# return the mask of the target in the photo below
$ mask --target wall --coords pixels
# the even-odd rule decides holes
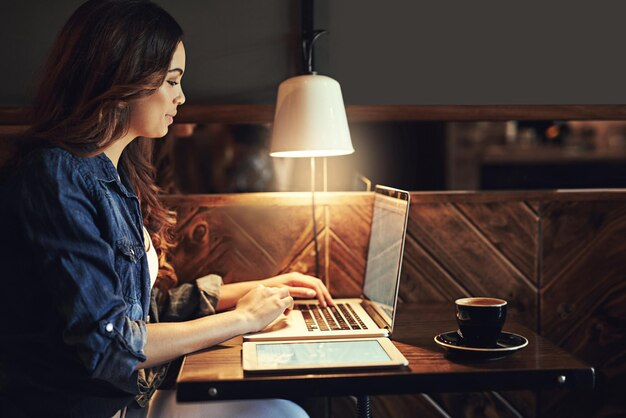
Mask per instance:
[[[189,103],[271,103],[275,101],[276,88],[281,81],[296,73],[293,55],[299,52],[296,45],[299,34],[299,2],[287,0],[266,0],[253,2],[242,0],[184,0],[156,0],[174,16],[184,29],[187,54],[187,70],[183,82]],[[0,47],[4,53],[0,65],[0,79],[4,81],[0,93],[0,106],[24,106],[30,103],[37,74],[54,39],[63,24],[83,0],[56,0],[52,2],[40,0],[25,0],[12,2],[3,2],[0,17]]]
[[[347,104],[618,104],[626,103],[626,84],[622,82],[626,69],[626,57],[621,51],[626,32],[622,19],[626,6],[619,2],[581,3],[541,2],[512,5],[499,2],[420,2],[401,0],[385,3],[374,0],[316,0],[315,5],[315,26],[330,31],[317,42],[318,71],[340,80]],[[299,0],[246,0],[157,0],[180,21],[187,34],[189,72],[184,79],[189,103],[273,103],[278,82],[296,73],[299,60]],[[0,106],[26,105],[30,102],[33,79],[57,31],[81,0],[25,0],[3,3],[0,18],[0,46],[4,52],[0,65]]]
[[[626,70],[626,57],[621,52],[626,35],[626,27],[623,23],[625,4],[618,2],[533,2],[513,3],[492,1],[472,2],[424,2],[405,0],[384,3],[374,0],[326,0],[329,7],[328,13],[330,37],[328,72],[341,81],[346,101],[352,104],[618,104],[626,103],[626,85],[623,81]]]

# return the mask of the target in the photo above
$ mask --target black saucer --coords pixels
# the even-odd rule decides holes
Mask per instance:
[[[501,332],[495,347],[472,347],[464,343],[462,337],[455,331],[451,331],[435,336],[434,341],[440,346],[452,353],[469,357],[478,358],[499,358],[512,353],[528,345],[528,340],[524,337],[516,334],[505,332]]]

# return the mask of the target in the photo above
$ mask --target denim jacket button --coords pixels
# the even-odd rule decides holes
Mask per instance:
[[[113,330],[113,324],[111,323],[107,323],[107,326],[106,324],[105,328],[107,332],[112,332]]]

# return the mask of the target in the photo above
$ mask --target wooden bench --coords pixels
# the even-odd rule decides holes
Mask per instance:
[[[400,295],[401,301],[444,302],[451,303],[456,298],[469,295],[488,295],[504,298],[510,302],[511,316],[596,368],[599,382],[592,399],[580,399],[580,395],[562,392],[536,392],[431,394],[429,398],[453,416],[510,416],[516,411],[524,416],[591,416],[608,410],[626,412],[626,403],[614,390],[626,377],[626,369],[620,360],[626,351],[626,297],[624,277],[626,266],[626,191],[565,192],[419,193],[412,193]],[[211,272],[223,275],[225,282],[263,278],[291,270],[312,274],[314,267],[310,193],[265,193],[258,194],[166,196],[166,203],[178,211],[178,243],[173,252],[173,262],[182,283]],[[364,272],[373,198],[373,193],[318,193],[316,214],[321,265],[320,276],[335,297],[358,296]],[[419,396],[381,396],[374,399],[373,404],[380,416],[398,416],[433,413],[433,406]],[[333,399],[333,412],[350,408],[349,398]]]

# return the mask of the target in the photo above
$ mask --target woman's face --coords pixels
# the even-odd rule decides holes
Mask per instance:
[[[184,45],[180,42],[175,51],[164,82],[157,90],[154,94],[137,100],[131,103],[131,112],[129,133],[134,137],[160,138],[167,134],[169,125],[173,124],[173,119],[177,112],[177,107],[185,102],[185,97],[182,90],[181,81],[185,68],[185,61],[186,59]]]

